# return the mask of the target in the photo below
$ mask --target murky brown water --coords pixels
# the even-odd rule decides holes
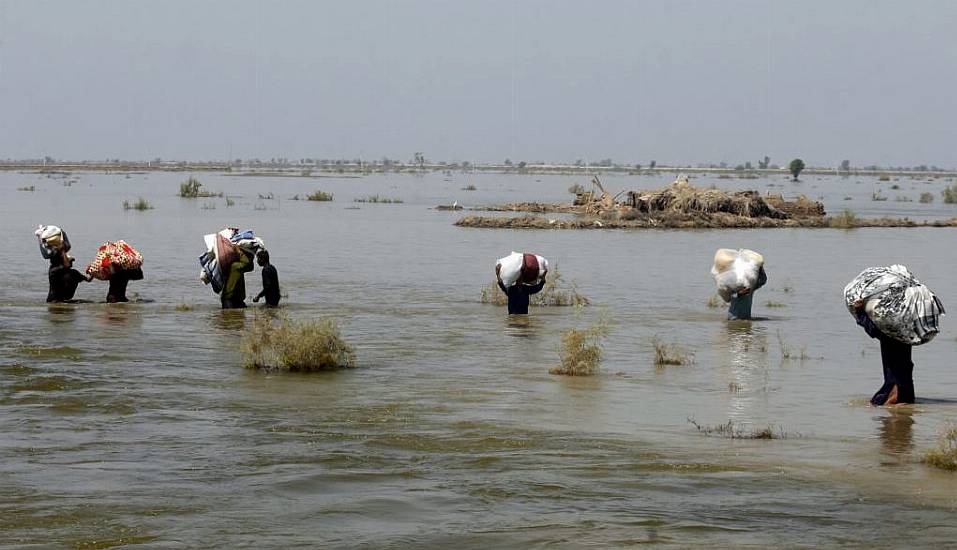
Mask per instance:
[[[567,199],[566,187],[584,178],[439,175],[307,180],[201,175],[209,188],[239,195],[228,209],[222,199],[183,200],[174,196],[181,174],[81,175],[71,187],[39,175],[0,173],[0,240],[4,253],[0,311],[0,547],[103,547],[141,542],[151,547],[533,547],[628,546],[646,542],[717,546],[950,545],[957,535],[957,476],[925,468],[918,460],[946,424],[957,422],[957,340],[947,317],[939,339],[914,351],[918,406],[896,412],[870,408],[865,401],[881,382],[878,346],[857,329],[842,305],[842,286],[865,266],[904,262],[953,308],[957,308],[955,232],[949,229],[666,231],[490,231],[452,227],[459,214],[430,211],[433,204]],[[235,348],[251,312],[220,312],[217,297],[197,281],[201,235],[227,224],[253,228],[266,240],[280,274],[290,315],[334,315],[358,350],[358,370],[312,376],[256,373],[242,368]],[[147,257],[146,279],[129,287],[152,303],[46,305],[46,262],[40,258],[32,232],[37,223],[58,223],[68,230],[79,263],[85,264],[103,239],[126,238]],[[535,251],[551,259],[597,304],[578,316],[572,308],[536,309],[526,321],[509,320],[503,309],[477,303],[494,259],[513,249]],[[877,180],[810,177],[783,190],[824,197],[829,211],[850,207],[862,215],[953,216],[957,206],[915,202],[924,189],[938,193],[945,181],[880,183],[890,202],[869,201]],[[751,247],[765,254],[770,282],[755,298],[757,322],[728,324],[723,311],[705,307],[713,286],[707,270],[715,247]],[[613,326],[601,375],[583,380],[551,376],[562,330],[587,324],[604,309]],[[732,420],[747,428],[774,425],[789,437],[771,441],[732,440],[700,434],[687,419],[709,426]],[[656,335],[694,351],[694,365],[655,369],[650,340]],[[318,188],[336,193],[333,203],[258,200],[260,192],[286,198]],[[353,205],[352,198],[376,193],[404,198],[404,205]],[[607,177],[607,187],[655,187],[668,181]],[[143,195],[157,207],[151,212],[123,212],[120,202]],[[105,283],[81,284],[78,299],[104,300]],[[718,186],[766,188],[767,180],[713,180]],[[247,277],[250,294],[259,290],[259,270]],[[894,202],[897,193],[911,195],[915,203]],[[196,304],[191,312],[174,309],[180,302]],[[14,190],[34,183],[35,193]]]

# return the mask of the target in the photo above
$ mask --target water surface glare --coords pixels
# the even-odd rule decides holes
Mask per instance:
[[[504,231],[455,228],[459,214],[430,210],[434,205],[566,200],[568,186],[585,178],[487,175],[370,176],[361,178],[256,178],[199,174],[209,189],[226,191],[236,204],[227,208],[224,198],[183,200],[174,195],[183,174],[78,174],[72,186],[38,174],[0,173],[0,243],[6,251],[0,299],[0,547],[348,547],[620,547],[648,543],[682,546],[951,545],[957,536],[957,476],[925,467],[919,460],[944,428],[957,422],[957,341],[948,316],[936,341],[914,349],[917,406],[893,410],[871,409],[866,400],[881,384],[879,346],[856,327],[842,304],[842,286],[866,266],[902,262],[957,310],[953,229],[646,231]],[[225,225],[253,228],[268,244],[287,296],[284,307],[294,317],[334,316],[357,351],[357,370],[312,375],[266,374],[241,368],[237,342],[254,312],[221,312],[215,295],[197,281],[202,235]],[[144,252],[146,279],[129,285],[146,302],[107,306],[105,283],[81,284],[76,305],[46,305],[46,268],[31,232],[39,222],[65,226],[83,266],[103,240],[124,238]],[[957,215],[957,207],[939,203],[944,182],[807,176],[804,181],[703,179],[695,183],[823,197],[828,210],[937,219]],[[533,309],[528,319],[508,319],[503,309],[478,303],[480,287],[490,281],[493,260],[513,250],[532,250],[554,261],[594,304],[579,314],[572,308]],[[717,247],[749,247],[765,253],[770,283],[755,296],[756,321],[727,323],[722,309],[709,309],[711,256]],[[562,330],[589,325],[603,312],[612,326],[600,375],[586,378],[552,377]],[[772,425],[784,440],[732,440],[699,432],[688,419],[706,427],[732,422],[748,430]],[[655,335],[695,354],[691,365],[656,369],[652,362]],[[611,189],[658,187],[666,178],[605,177]],[[331,204],[287,200],[317,189],[335,193]],[[353,198],[376,194],[404,199],[403,204],[353,204]],[[150,212],[124,212],[120,203],[143,196],[155,205]],[[250,295],[260,290],[259,269],[246,278]],[[934,205],[916,203],[923,190],[939,194]],[[894,201],[896,182],[915,202]],[[878,187],[891,201],[869,200]]]

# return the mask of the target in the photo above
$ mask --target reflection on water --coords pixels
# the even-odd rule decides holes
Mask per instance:
[[[895,458],[897,462],[906,461],[913,448],[913,429],[914,421],[913,416],[914,412],[912,407],[899,407],[888,410],[886,414],[878,418],[879,422],[878,431],[881,443],[881,449],[884,454]]]

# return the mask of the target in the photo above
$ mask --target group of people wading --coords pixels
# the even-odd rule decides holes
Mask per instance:
[[[48,278],[49,288],[46,302],[51,303],[76,303],[75,295],[80,282],[90,282],[95,278],[103,279],[110,283],[105,302],[112,303],[129,302],[126,292],[129,281],[143,280],[142,255],[123,241],[108,242],[101,246],[94,261],[82,272],[74,268],[75,259],[69,255],[71,244],[65,231],[56,226],[42,226],[36,230],[42,257],[49,260]],[[220,294],[222,309],[246,308],[245,274],[253,270],[253,254],[241,252],[229,267]],[[262,247],[255,252],[255,261],[261,266],[263,290],[252,299],[254,303],[263,299],[268,307],[277,307],[281,297],[277,270],[270,262],[269,252]]]
[[[79,283],[92,281],[95,275],[110,282],[106,298],[107,303],[128,302],[126,293],[128,282],[143,279],[142,256],[123,241],[102,245],[95,261],[83,273],[73,268],[74,258],[69,255],[71,245],[65,232],[54,226],[43,226],[37,230],[42,257],[50,261],[48,273],[49,287],[47,302],[75,302],[74,297]],[[884,383],[871,399],[873,405],[878,406],[914,403],[913,364],[911,357],[913,343],[887,334],[878,327],[866,309],[867,298],[848,302],[858,324],[864,328],[866,334],[880,341]],[[237,258],[225,267],[219,291],[223,309],[246,308],[245,274],[253,270],[253,254],[262,271],[262,291],[253,298],[253,303],[265,298],[266,306],[277,307],[281,298],[277,270],[270,262],[269,252],[263,246],[251,252],[239,249]],[[528,314],[529,297],[543,290],[548,272],[547,260],[530,254],[519,255],[514,253],[496,263],[495,272],[498,286],[507,297],[507,308],[510,315]],[[750,321],[754,292],[767,283],[767,277],[761,256],[750,251],[738,251],[760,259],[748,284],[725,289],[723,297],[729,302],[728,321]],[[938,299],[931,295],[932,324],[930,332],[937,333],[936,317],[944,311]],[[503,280],[502,262],[515,261],[507,282]],[[109,246],[118,249],[111,258]],[[899,268],[910,276],[902,266],[894,266],[887,271]],[[124,254],[130,255],[134,259],[124,258]],[[717,278],[723,276],[712,270]]]

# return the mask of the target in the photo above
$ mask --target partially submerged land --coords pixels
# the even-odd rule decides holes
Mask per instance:
[[[572,204],[528,203],[515,203],[471,209],[490,212],[526,213],[524,216],[499,216],[467,215],[455,224],[462,227],[521,229],[668,228],[773,228],[792,227],[815,228],[898,227],[957,227],[957,218],[940,221],[917,221],[906,218],[884,218],[862,219],[847,210],[835,216],[828,216],[822,203],[802,197],[787,201],[782,195],[761,195],[756,191],[729,192],[714,188],[697,188],[682,178],[663,188],[649,191],[629,191],[610,195],[596,177],[593,181],[594,191],[578,190]],[[560,214],[564,217],[551,217],[531,214]]]

